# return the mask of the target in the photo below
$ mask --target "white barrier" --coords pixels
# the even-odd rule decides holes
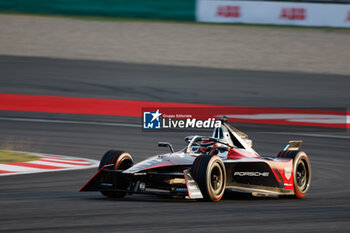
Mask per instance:
[[[293,25],[306,26],[348,27],[350,27],[350,4],[337,4],[315,3],[280,2],[250,1],[218,0],[197,0],[196,13],[197,21],[202,22],[229,23],[240,23],[263,24]]]

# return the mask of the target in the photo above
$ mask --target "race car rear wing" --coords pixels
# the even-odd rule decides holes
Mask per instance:
[[[300,150],[300,148],[303,142],[302,140],[293,140],[288,142],[290,143],[283,149],[284,151],[289,150],[287,151],[292,150],[296,151]]]

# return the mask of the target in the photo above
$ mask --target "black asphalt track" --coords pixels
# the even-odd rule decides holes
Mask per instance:
[[[350,182],[349,133],[336,131],[309,132],[303,128],[238,124],[238,127],[254,140],[256,150],[262,154],[275,155],[291,139],[304,139],[303,149],[311,159],[313,176],[310,190],[306,198],[301,200],[282,198],[257,198],[229,193],[219,203],[211,203],[178,199],[168,199],[142,195],[127,196],[123,199],[108,199],[95,192],[87,193],[78,192],[79,188],[95,173],[95,169],[0,177],[0,232],[350,232]],[[40,58],[7,57],[1,56],[0,61],[0,93],[10,93],[133,99],[238,105],[267,106],[298,106],[345,107],[349,102],[347,91],[349,76],[243,71],[115,63],[111,62],[76,61]],[[137,162],[155,153],[166,152],[164,148],[156,148],[157,141],[171,141],[176,149],[184,147],[183,137],[196,132],[142,132],[140,128],[128,126],[109,126],[101,124],[106,122],[138,124],[140,119],[56,114],[21,113],[0,111],[0,148],[69,155],[97,159],[108,149],[122,149],[130,152]],[[292,84],[297,97],[290,92]],[[284,133],[293,132],[293,137]],[[73,119],[75,123],[64,122]],[[42,119],[38,123],[32,119]],[[55,123],[51,120],[63,120]],[[97,124],[85,124],[93,121]]]
[[[216,69],[188,67],[131,64],[112,62],[42,58],[6,56],[0,56],[0,93],[12,93],[106,98],[127,99],[172,102],[183,102],[226,105],[274,107],[324,107],[329,108],[350,107],[350,98],[348,93],[350,86],[350,76],[283,72],[250,71],[242,70]]]

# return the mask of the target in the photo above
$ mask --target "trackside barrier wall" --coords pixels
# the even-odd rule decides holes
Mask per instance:
[[[283,2],[250,1],[219,0],[197,0],[196,13],[196,19],[200,22],[227,23],[238,23],[261,24],[293,25],[304,26],[316,26],[339,27],[346,27],[350,28],[350,4],[337,4],[317,3]]]
[[[46,14],[86,15],[109,16],[123,17],[144,18],[172,19],[175,20],[188,20],[195,21],[195,0],[0,0],[0,11],[15,12],[37,13]]]

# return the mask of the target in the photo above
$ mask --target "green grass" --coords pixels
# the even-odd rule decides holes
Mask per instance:
[[[24,162],[38,160],[41,158],[38,156],[32,155],[25,153],[14,152],[4,151],[0,151],[0,163],[5,163],[20,162]]]
[[[235,27],[250,27],[254,28],[258,27],[262,28],[291,29],[309,30],[336,31],[340,31],[350,33],[350,28],[344,28],[322,27],[311,27],[288,25],[281,25],[259,24],[254,24],[232,23],[206,23],[191,21],[170,20],[164,19],[137,18],[131,18],[111,16],[99,16],[77,15],[71,15],[49,14],[40,14],[23,12],[23,13],[16,12],[0,11],[0,14],[7,15],[23,15],[47,17],[60,18],[66,18],[78,20],[94,21],[115,22],[133,22],[156,23],[165,23],[182,24],[193,25],[212,26]]]

